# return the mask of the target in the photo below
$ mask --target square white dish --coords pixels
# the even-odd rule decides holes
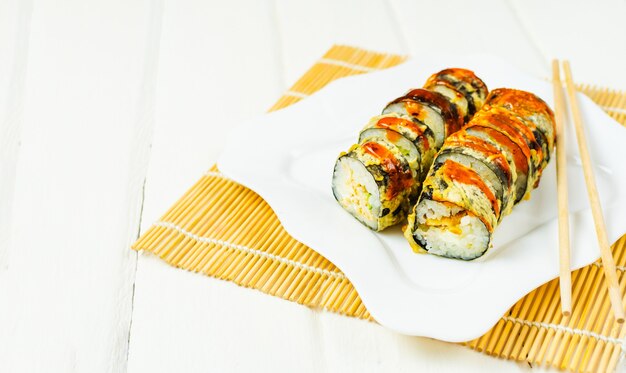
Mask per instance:
[[[289,234],[331,260],[352,282],[370,313],[380,324],[404,334],[424,336],[455,342],[473,339],[487,332],[511,305],[530,291],[558,275],[555,162],[551,162],[530,200],[520,203],[495,231],[494,248],[483,260],[467,262],[413,253],[397,226],[377,234],[363,226],[340,207],[332,195],[331,180],[335,158],[357,140],[359,131],[371,116],[378,115],[387,102],[424,83],[429,75],[447,67],[460,67],[472,69],[490,88],[509,87],[531,91],[552,105],[552,88],[549,82],[524,74],[505,62],[491,56],[478,55],[462,57],[434,57],[430,60],[411,61],[384,71],[341,79],[332,83],[312,96],[285,109],[251,120],[234,129],[218,162],[219,169],[227,176],[253,190],[268,202]],[[610,239],[614,243],[626,230],[626,192],[618,187],[626,182],[626,169],[621,161],[626,153],[626,131],[586,97],[579,95]],[[572,246],[572,268],[579,268],[596,260],[599,254],[573,130],[569,125],[567,129]]]

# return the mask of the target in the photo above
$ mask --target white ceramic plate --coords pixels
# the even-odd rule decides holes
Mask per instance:
[[[510,87],[532,91],[552,105],[552,92],[550,83],[522,73],[496,57],[482,56],[441,57],[430,60],[414,60],[388,70],[338,80],[312,96],[293,106],[245,123],[234,130],[218,163],[219,169],[226,175],[260,194],[271,206],[289,234],[326,257],[342,270],[354,285],[368,310],[379,323],[403,334],[426,336],[448,341],[466,341],[484,334],[516,301],[535,288],[558,275],[555,162],[551,162],[531,200],[520,203],[495,231],[493,251],[482,260],[467,262],[413,253],[397,227],[378,234],[367,229],[342,209],[332,197],[331,178],[336,157],[356,141],[359,131],[369,118],[379,113],[387,102],[405,93],[409,88],[420,87],[429,75],[446,67],[463,67],[471,69],[491,88]],[[626,231],[625,197],[626,169],[623,164],[626,144],[626,130],[608,116],[589,99],[581,95],[580,102],[585,121],[611,242]],[[597,260],[599,253],[572,126],[568,126],[568,146],[572,256],[572,268],[578,268]]]

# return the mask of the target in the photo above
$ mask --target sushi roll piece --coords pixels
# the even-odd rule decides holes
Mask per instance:
[[[513,203],[513,194],[514,180],[516,176],[513,172],[504,154],[495,146],[481,138],[470,134],[466,130],[462,130],[449,137],[446,141],[445,146],[437,156],[435,161],[435,165],[442,163],[449,159],[462,164],[467,167],[477,171],[496,196],[497,203],[500,210],[504,209],[508,210],[512,209]]]
[[[512,185],[509,187],[512,189],[507,192],[502,200],[502,209],[501,218],[509,214],[517,201],[517,197],[519,193],[524,193],[527,186],[527,173],[528,169],[519,169],[528,166],[528,158],[520,157],[520,153],[518,146],[500,132],[486,127],[473,126],[467,128],[467,133],[472,136],[480,139],[496,149],[503,156],[506,161],[511,174]]]
[[[373,135],[372,129],[382,129],[391,131],[390,136],[395,137],[394,133],[398,133],[413,143],[418,153],[418,164],[415,168],[419,181],[423,180],[433,160],[436,153],[434,134],[426,125],[413,121],[410,117],[393,113],[373,117],[364,128],[361,132],[359,138],[359,143],[363,143]],[[404,141],[400,139],[397,141]]]
[[[484,104],[489,92],[485,83],[470,70],[459,68],[450,68],[441,71],[433,75],[429,78],[424,86],[425,88],[437,91],[449,97],[456,96],[453,91],[461,93],[465,99],[465,103],[456,98],[460,108],[466,107],[465,112],[465,118],[467,122]]]
[[[524,195],[528,187],[528,175],[530,164],[530,156],[524,154],[523,148],[504,133],[491,127],[474,125],[466,129],[468,134],[481,139],[497,149],[505,158],[511,171],[514,190],[504,208],[507,214],[511,211],[514,204],[518,202]]]
[[[426,125],[433,133],[435,138],[435,146],[437,149],[441,147],[445,138],[460,129],[463,122],[459,116],[457,111],[446,97],[439,93],[430,91],[423,89],[414,89],[405,95],[396,99],[388,104],[383,111],[383,114],[394,113],[412,118],[415,122]]]
[[[547,159],[549,159],[556,140],[556,131],[553,111],[542,99],[532,93],[520,90],[505,88],[500,88],[491,92],[488,97],[487,102],[488,106],[500,107],[504,108],[514,113],[523,119],[532,122],[545,138],[548,150]]]
[[[432,254],[456,259],[471,260],[482,256],[491,245],[491,234],[500,217],[499,204],[491,186],[480,175],[481,169],[477,170],[448,158],[445,162],[434,165],[424,183],[422,195],[409,219],[405,232],[406,237],[415,252],[427,252]]]
[[[379,139],[354,145],[347,153],[340,156],[335,165],[332,184],[333,194],[342,207],[370,229],[380,231],[405,219],[411,204],[410,197],[416,193],[416,180],[417,176],[400,150],[392,143],[383,139]]]
[[[447,81],[441,80],[429,80],[424,88],[432,91],[440,93],[446,97],[455,107],[460,117],[463,118],[464,123],[467,123],[471,118],[468,107],[468,101],[464,94],[459,91],[454,85]]]
[[[418,148],[415,144],[398,132],[390,129],[373,127],[371,128],[367,128],[360,132],[359,143],[376,142],[387,142],[393,144],[397,148],[408,163],[410,168],[415,171],[417,180],[419,177],[421,158],[421,154]]]
[[[540,145],[542,149],[542,158],[538,170],[538,177],[536,178],[534,187],[537,187],[542,172],[549,162],[556,138],[556,133],[554,121],[554,114],[547,104],[537,96],[529,92],[519,90],[504,88],[500,88],[490,93],[486,104],[486,108],[499,108],[505,110],[521,119],[532,132],[536,140]]]
[[[502,109],[493,109],[485,110],[481,110],[474,118],[467,127],[467,131],[476,136],[482,137],[489,141],[494,142],[495,146],[506,147],[510,150],[514,159],[516,173],[514,202],[517,203],[523,199],[528,198],[536,180],[539,175],[538,169],[543,162],[543,150],[539,142],[537,142],[532,131],[526,125],[523,120]]]
[[[518,115],[514,112],[510,111],[503,107],[485,105],[485,110],[498,112],[517,124],[513,127],[524,135],[528,140],[529,145],[533,151],[533,157],[532,157],[534,169],[533,182],[534,180],[533,188],[537,186],[543,171],[547,166],[550,159],[550,150],[547,139],[545,136],[537,127],[533,122]],[[482,115],[479,112],[477,116]]]
[[[466,260],[472,260],[480,257],[491,247],[491,235],[493,230],[485,220],[470,210],[468,206],[423,197],[415,208],[415,219],[409,221],[405,235],[415,252],[432,254],[448,258]]]

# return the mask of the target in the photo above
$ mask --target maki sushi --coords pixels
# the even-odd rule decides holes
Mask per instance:
[[[434,134],[436,147],[441,147],[445,138],[449,135],[459,130],[463,123],[458,111],[454,108],[452,103],[443,95],[439,93],[422,89],[415,89],[410,91],[405,95],[396,99],[388,104],[383,111],[383,114],[391,113],[395,113],[407,116],[416,122],[426,125]]]
[[[491,245],[492,233],[504,216],[510,213],[515,205],[529,196],[532,188],[537,187],[543,170],[548,162],[555,142],[554,117],[551,109],[543,100],[531,93],[517,90],[501,88],[490,92],[483,107],[462,130],[447,138],[423,183],[423,190],[408,219],[405,236],[414,250],[456,259],[471,260],[484,255]]]
[[[332,186],[334,197],[344,209],[369,228],[376,231],[380,231],[388,227],[405,221],[411,207],[415,204],[422,188],[422,182],[426,176],[437,153],[447,137],[460,130],[470,116],[465,109],[456,105],[459,100],[468,100],[465,95],[473,94],[482,97],[487,95],[486,86],[470,70],[458,69],[447,69],[447,74],[453,82],[445,93],[427,89],[413,89],[387,104],[380,115],[373,117],[364,127],[358,136],[358,143],[339,156],[334,167]],[[480,81],[480,86],[485,88],[479,93],[462,87]]]
[[[482,80],[475,76],[475,74],[470,70],[458,68],[451,68],[440,71],[429,78],[424,86],[425,89],[440,93],[449,98],[452,103],[456,105],[465,122],[468,122],[471,118],[483,105],[489,93],[487,87]]]
[[[541,156],[540,166],[538,170],[539,174],[535,181],[538,183],[542,171],[548,164],[556,139],[556,129],[554,119],[554,113],[546,103],[532,93],[514,89],[504,88],[493,90],[489,96],[486,109],[492,108],[496,108],[508,111],[514,114],[525,123],[526,127],[532,132],[538,144],[541,148]]]
[[[384,139],[373,141],[368,140],[360,144],[354,145],[347,153],[340,156],[335,165],[333,183],[333,192],[335,197],[347,211],[356,217],[369,228],[377,231],[400,222],[404,219],[410,207],[410,195],[417,195],[417,185],[416,171],[412,169],[400,149],[391,142]]]

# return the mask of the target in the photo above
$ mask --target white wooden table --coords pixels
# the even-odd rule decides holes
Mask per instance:
[[[500,55],[533,74],[548,77],[550,57],[570,58],[577,80],[626,90],[626,1],[599,2],[491,1],[486,2],[386,0],[360,1],[158,0],[0,0],[0,372],[160,372],[183,371],[221,372],[274,371],[302,372],[435,371],[526,371],[527,366],[488,357],[462,347],[431,340],[397,335],[375,324],[313,310],[228,283],[175,269],[149,255],[136,255],[128,246],[154,221],[214,162],[230,125],[265,112],[281,93],[335,42],[419,57],[434,53],[486,52]]]

